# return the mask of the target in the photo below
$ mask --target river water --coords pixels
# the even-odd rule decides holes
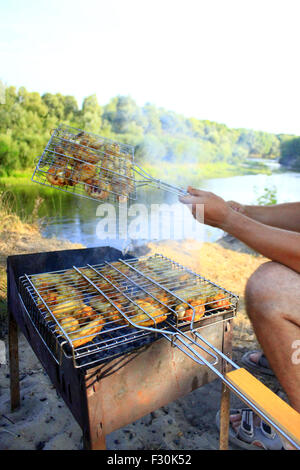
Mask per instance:
[[[41,186],[34,183],[14,190],[20,208],[27,212],[32,210],[33,200],[40,195],[44,200],[39,210],[39,214],[42,221],[42,231],[44,236],[62,238],[90,247],[108,245],[124,250],[130,248],[133,244],[142,244],[150,240],[193,238],[202,241],[215,241],[224,234],[221,230],[195,223],[188,209],[179,204],[177,196],[155,189],[141,190],[136,201],[128,204],[129,212],[126,229],[123,223],[124,212],[120,219],[120,206],[111,207],[107,212],[96,202],[86,199],[72,196],[57,190],[46,190]],[[199,182],[198,187],[215,193],[227,200],[233,200],[248,204],[255,204],[259,196],[263,195],[265,188],[275,189],[278,203],[296,201],[300,201],[300,173],[292,172],[278,172],[278,164],[270,162],[269,166],[275,171],[270,175],[262,174],[203,180]],[[173,213],[168,209],[172,204],[177,204]],[[161,203],[165,211],[157,212],[158,208],[162,210]]]

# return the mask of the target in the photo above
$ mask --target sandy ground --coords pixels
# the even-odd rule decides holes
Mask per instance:
[[[10,412],[9,373],[8,364],[0,365],[0,450],[13,449],[75,450],[83,448],[81,429],[62,400],[58,395],[24,337],[20,334],[19,342],[20,348],[20,365],[21,407],[14,412]],[[107,436],[107,448],[112,450],[123,449],[153,449],[218,449],[218,431],[215,424],[215,416],[219,408],[221,384],[219,380],[215,381],[115,432]],[[238,363],[243,352],[250,348],[255,349],[257,345],[253,332],[244,312],[243,299],[243,292],[246,280],[251,274],[266,259],[213,244],[200,245],[193,241],[169,242],[148,245],[148,252],[160,252],[195,270],[210,279],[241,296],[241,305],[240,312],[235,322],[234,358]],[[4,234],[0,238],[0,265],[3,269],[7,254],[46,251],[75,247],[71,243],[54,240],[46,240],[36,234],[27,234],[21,236]],[[275,391],[280,390],[276,379],[261,379]],[[236,407],[241,403],[232,396],[232,405]],[[5,287],[2,277],[2,295]],[[6,334],[2,338],[7,343]],[[2,334],[7,329],[3,327]]]
[[[21,407],[14,412],[10,412],[9,370],[7,365],[1,365],[0,370],[0,450],[81,450],[83,446],[81,429],[56,391],[24,337],[20,335],[19,343],[20,351],[20,371]],[[135,422],[108,435],[106,440],[108,450],[138,450],[142,449],[151,450],[165,449],[170,450],[213,450],[218,449],[218,432],[215,422],[215,417],[220,405],[220,398],[221,384],[219,379],[200,388],[180,399],[163,407]],[[277,381],[269,378],[265,383],[275,391],[279,390]],[[231,396],[232,407],[240,407],[242,403],[235,396]],[[233,356],[238,362],[241,354],[246,350],[236,350]],[[230,449],[237,450],[234,446],[230,445]]]

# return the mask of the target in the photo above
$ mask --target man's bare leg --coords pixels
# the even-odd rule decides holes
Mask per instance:
[[[300,275],[294,271],[276,262],[268,262],[258,268],[248,281],[246,289],[246,308],[258,340],[267,358],[272,369],[288,396],[290,405],[300,412],[300,365],[292,361],[295,342],[300,340]],[[234,427],[238,425],[238,417],[232,417],[231,420]]]

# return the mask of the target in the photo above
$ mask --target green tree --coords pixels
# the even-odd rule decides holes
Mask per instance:
[[[280,151],[281,155],[280,159],[280,163],[284,165],[288,166],[292,168],[299,169],[300,167],[300,137],[295,138],[293,137],[282,138],[280,145]]]
[[[98,103],[97,96],[94,94],[85,98],[83,102],[81,116],[82,125],[81,127],[87,131],[99,134],[101,129],[102,123],[102,114],[103,112],[101,107]]]
[[[136,159],[155,163],[162,161],[178,163],[191,162],[196,164],[220,162],[241,163],[251,156],[270,158],[277,158],[281,152],[281,162],[300,168],[300,139],[293,136],[277,135],[245,129],[230,129],[226,125],[207,120],[186,117],[174,112],[159,108],[149,103],[140,108],[130,96],[116,96],[103,106],[99,104],[95,94],[85,97],[80,109],[74,96],[46,93],[41,96],[36,92],[29,92],[23,87],[17,88],[10,86],[5,89],[5,104],[0,105],[0,170],[5,173],[14,169],[32,167],[36,156],[40,155],[50,137],[50,131],[62,122],[136,147]]]
[[[43,103],[44,102],[48,109],[48,113],[52,116],[55,116],[61,122],[64,118],[64,97],[60,94],[59,93],[55,94],[47,93],[42,96]]]

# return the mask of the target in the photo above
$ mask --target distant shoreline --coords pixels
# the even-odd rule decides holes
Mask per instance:
[[[253,162],[249,161],[238,164],[231,164],[220,162],[203,164],[191,163],[178,163],[160,162],[159,164],[143,163],[139,164],[142,168],[152,176],[174,184],[179,183],[181,186],[185,183],[190,183],[204,179],[225,178],[235,176],[262,174],[271,174],[272,172],[264,162]],[[13,190],[14,186],[35,184],[30,180],[34,170],[30,168],[22,171],[18,170],[12,171],[8,176],[0,176],[0,189],[8,189]]]

